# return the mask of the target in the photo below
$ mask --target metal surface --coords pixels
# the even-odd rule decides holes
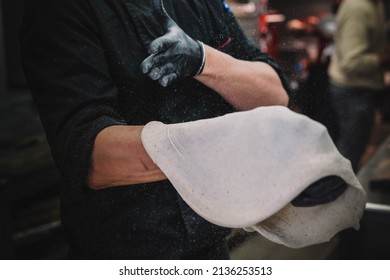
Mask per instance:
[[[382,181],[390,180],[390,136],[388,136],[386,140],[382,143],[378,149],[372,157],[361,169],[358,174],[358,178],[367,193],[369,203],[367,207],[369,210],[375,205],[383,205],[382,209],[388,211],[390,214],[390,185],[383,185],[383,187],[378,187],[374,188],[372,182],[375,180],[384,180]]]

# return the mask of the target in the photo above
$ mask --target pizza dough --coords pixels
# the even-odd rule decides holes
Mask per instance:
[[[214,118],[175,124],[164,124],[160,122],[149,122],[142,131],[142,142],[148,154],[168,178],[186,203],[197,213],[205,219],[220,226],[235,228],[243,228],[256,231],[273,241],[291,247],[302,247],[327,241],[341,230],[351,227],[357,229],[366,203],[366,195],[352,170],[350,162],[339,153],[332,141],[325,127],[321,124],[281,106],[259,107],[250,111],[237,112]],[[310,207],[294,207],[290,202],[311,184],[327,176],[340,176],[348,185],[346,191],[333,202]]]

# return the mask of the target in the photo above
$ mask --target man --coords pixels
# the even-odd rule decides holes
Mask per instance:
[[[192,211],[180,197],[165,176],[147,155],[141,143],[140,135],[143,125],[152,120],[174,123],[219,116],[237,110],[245,110],[268,105],[287,105],[288,97],[280,76],[279,68],[267,55],[260,53],[244,35],[233,16],[221,0],[168,0],[164,1],[80,0],[26,0],[24,22],[21,34],[23,60],[26,74],[44,126],[56,163],[69,184],[61,193],[62,223],[69,239],[70,257],[94,259],[207,259],[228,257],[224,239],[230,231],[207,222]]]
[[[336,112],[337,122],[339,130],[336,144],[342,154],[351,161],[353,168],[357,171],[361,157],[369,140],[373,124],[373,118],[377,93],[384,87],[384,69],[390,65],[390,59],[388,49],[386,50],[386,43],[383,2],[379,0],[343,0],[336,16],[337,28],[334,38],[335,44],[335,51],[331,59],[329,74],[331,82],[330,89],[331,101]]]

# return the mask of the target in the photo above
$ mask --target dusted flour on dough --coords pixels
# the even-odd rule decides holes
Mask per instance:
[[[339,231],[351,227],[358,229],[366,200],[364,192],[351,168],[350,162],[340,155],[324,126],[306,117],[281,106],[262,107],[249,111],[232,113],[220,117],[184,123],[166,125],[160,122],[149,122],[142,131],[142,142],[148,154],[166,175],[181,196],[192,209],[208,221],[221,226],[235,228],[241,227],[259,232],[270,240],[291,247],[302,247],[327,241]],[[333,202],[311,207],[293,207],[290,202],[311,184],[326,176],[338,176],[348,183],[348,189]]]

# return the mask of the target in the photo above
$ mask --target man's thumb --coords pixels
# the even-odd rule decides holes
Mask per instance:
[[[166,10],[164,6],[164,0],[151,0],[152,4],[153,17],[154,15],[160,23],[166,30],[173,24],[175,24],[175,23],[169,15]]]

